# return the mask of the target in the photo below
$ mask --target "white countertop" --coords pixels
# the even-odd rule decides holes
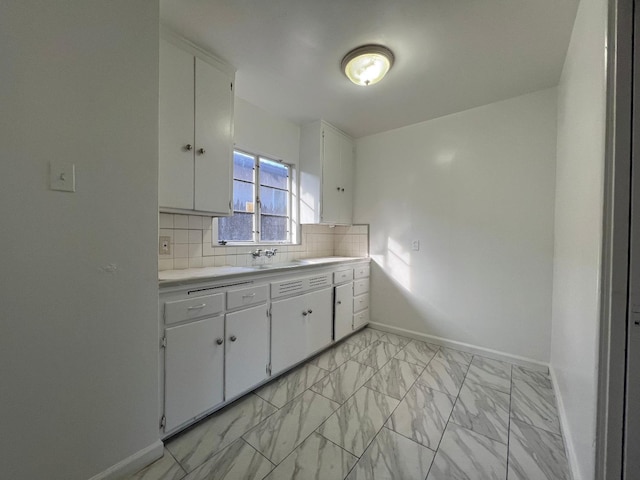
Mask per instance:
[[[261,265],[249,266],[231,266],[207,267],[173,270],[159,271],[159,282],[160,286],[171,286],[192,283],[207,280],[217,280],[258,273],[263,274],[280,273],[292,270],[302,270],[307,268],[340,263],[352,263],[364,261],[368,261],[370,257],[322,257],[318,258],[313,258],[301,259],[290,262],[282,263],[266,263]]]

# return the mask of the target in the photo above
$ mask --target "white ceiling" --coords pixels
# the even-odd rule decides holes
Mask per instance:
[[[359,137],[403,126],[557,85],[568,45],[578,0],[161,0],[161,21],[166,26],[236,67],[236,94],[259,107],[300,124],[322,118],[355,137]],[[386,78],[376,86],[362,87],[351,84],[339,69],[341,59],[350,49],[368,43],[381,43],[395,53],[396,63]]]

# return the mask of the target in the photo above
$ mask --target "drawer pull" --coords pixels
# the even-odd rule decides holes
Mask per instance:
[[[237,338],[235,335],[232,335],[230,338],[231,341],[234,342],[238,339]]]
[[[309,309],[308,312],[310,314],[312,314],[313,313],[311,309]]]
[[[242,298],[251,298],[255,297],[256,293],[254,292],[250,294],[248,294],[242,295]]]
[[[187,310],[190,310],[201,309],[207,306],[205,305],[207,304],[203,304],[205,303],[197,305],[188,307]]]
[[[338,305],[341,305],[342,303],[339,299],[337,302]]]
[[[302,314],[303,316],[307,316],[309,312],[307,311],[303,311]]]
[[[223,340],[222,338],[218,338],[216,341],[217,345],[221,345],[223,344]]]

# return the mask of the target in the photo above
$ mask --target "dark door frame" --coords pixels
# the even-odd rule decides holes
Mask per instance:
[[[601,283],[601,324],[599,344],[598,414],[596,429],[596,478],[600,480],[622,479],[624,468],[624,422],[627,329],[628,307],[629,265],[633,120],[633,66],[634,20],[635,0],[609,0],[609,9],[607,44],[607,92],[603,240]]]

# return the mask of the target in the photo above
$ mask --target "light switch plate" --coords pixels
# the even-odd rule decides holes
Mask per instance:
[[[169,255],[171,252],[170,242],[171,238],[170,236],[160,236],[159,239],[159,250],[158,250],[160,255]]]
[[[71,192],[75,192],[75,165],[71,163],[52,161],[50,164],[50,186],[51,190]]]

